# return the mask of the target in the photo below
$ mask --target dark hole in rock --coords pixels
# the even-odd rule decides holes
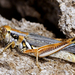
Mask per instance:
[[[65,38],[65,36],[60,30],[58,27],[58,21],[60,18],[61,12],[59,7],[59,3],[55,0],[47,0],[49,1],[45,0],[39,0],[41,1],[37,0],[10,0],[12,1],[9,0],[5,1],[7,0],[3,0],[3,2],[0,0],[0,14],[4,17],[10,20],[13,18],[18,19],[16,20],[21,20],[21,18],[24,18],[29,21],[34,22],[40,23],[44,24],[44,25],[48,30],[53,32],[56,36],[58,38]],[[6,4],[8,1],[9,7],[6,7]],[[3,4],[4,1],[5,4]]]

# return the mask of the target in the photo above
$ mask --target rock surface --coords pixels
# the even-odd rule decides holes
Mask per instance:
[[[68,37],[75,37],[75,0],[57,0],[59,3],[60,9],[62,13],[61,17],[59,21],[59,27],[62,32]]]

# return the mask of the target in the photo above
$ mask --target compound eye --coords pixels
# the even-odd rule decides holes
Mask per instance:
[[[2,29],[2,33],[5,35],[7,32],[6,28],[3,27]]]
[[[5,37],[7,33],[7,32],[6,28],[2,27],[1,26],[0,32],[1,30],[0,34],[2,38],[6,38]]]

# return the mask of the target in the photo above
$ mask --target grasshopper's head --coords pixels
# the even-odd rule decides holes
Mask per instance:
[[[10,26],[5,25],[5,26],[0,27],[0,40],[6,39],[5,38],[8,31],[9,28],[10,30]]]
[[[0,40],[4,39],[6,35],[7,31],[5,27],[1,26],[3,27],[0,27]]]

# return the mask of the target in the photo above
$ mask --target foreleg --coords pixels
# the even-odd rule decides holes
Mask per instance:
[[[5,50],[11,46],[13,49],[15,46],[15,42],[14,41],[12,42],[6,46],[2,52],[0,54],[2,54]]]

